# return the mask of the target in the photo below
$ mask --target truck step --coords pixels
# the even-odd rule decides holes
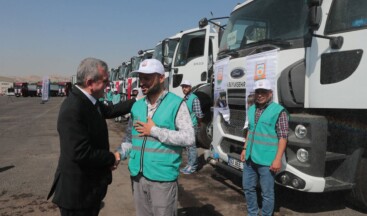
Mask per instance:
[[[352,183],[342,181],[333,177],[326,177],[325,180],[326,180],[325,185],[325,192],[330,191],[346,190],[351,189],[354,187],[354,184]]]
[[[330,152],[326,152],[325,159],[326,163],[328,161],[343,160],[347,157],[346,156],[345,154]]]

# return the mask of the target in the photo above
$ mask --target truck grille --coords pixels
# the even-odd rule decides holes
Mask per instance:
[[[221,125],[221,126],[223,130],[225,133],[233,135],[242,137],[244,136],[244,132],[243,128],[245,123],[246,114],[245,110],[240,110],[230,109],[230,124],[229,124],[225,121],[222,118]]]
[[[243,129],[246,117],[246,100],[245,102],[246,94],[246,89],[229,89],[227,90],[228,98],[228,103],[230,110],[230,123],[228,124],[227,122],[223,121],[221,126],[225,133],[237,136],[243,137],[244,135],[244,131]]]
[[[233,140],[226,138],[224,138],[221,143],[220,146],[222,150],[223,151],[227,154],[233,153],[231,154],[236,154],[240,155],[242,151],[243,143],[244,142],[241,142]]]

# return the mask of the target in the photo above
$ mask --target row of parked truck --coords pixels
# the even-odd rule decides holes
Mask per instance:
[[[14,82],[13,87],[8,89],[8,95],[14,94],[14,96],[18,97],[22,96],[23,97],[41,97],[42,95],[42,82],[33,83],[23,82]],[[49,95],[52,96],[68,96],[69,91],[71,87],[71,82],[59,82],[57,83],[51,83],[49,87]]]
[[[273,100],[286,108],[290,115],[288,144],[282,170],[276,176],[276,184],[299,191],[319,193],[342,190],[348,192],[348,200],[362,208],[367,209],[367,142],[367,101],[364,95],[367,91],[367,61],[364,53],[367,44],[363,42],[367,35],[367,1],[363,0],[249,0],[235,6],[229,18],[203,19],[199,22],[199,27],[180,32],[175,35],[166,37],[156,45],[154,49],[142,51],[136,56],[122,63],[118,69],[111,71],[111,79],[125,97],[128,98],[132,89],[138,85],[138,79],[128,74],[137,67],[142,59],[155,58],[162,61],[166,69],[166,89],[183,97],[180,86],[181,80],[190,80],[193,84],[195,93],[199,97],[205,117],[198,139],[202,146],[208,148],[207,159],[213,166],[241,176],[243,164],[239,159],[243,144],[245,142],[244,127],[246,116],[246,98],[252,91],[251,81],[254,69],[251,64],[261,67],[264,77],[271,69],[273,86]],[[229,111],[229,121],[225,120],[222,115],[213,116],[213,91],[216,82],[214,67],[216,63],[225,61],[226,72],[220,78],[228,82],[225,94]],[[222,26],[218,23],[219,19],[226,19],[227,26]]]

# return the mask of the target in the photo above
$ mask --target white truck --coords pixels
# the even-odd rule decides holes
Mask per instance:
[[[209,148],[212,138],[212,114],[210,109],[212,106],[212,81],[213,67],[212,67],[217,56],[219,45],[219,39],[223,26],[213,22],[213,20],[224,19],[229,17],[221,17],[208,20],[205,18],[199,22],[199,27],[180,32],[173,36],[163,41],[162,45],[164,64],[168,69],[168,85],[168,90],[182,97],[184,97],[180,84],[184,80],[190,80],[193,86],[193,90],[200,100],[202,110],[205,114],[198,137],[200,144],[204,147]],[[173,54],[172,51],[175,47],[175,51]]]
[[[179,33],[175,35],[165,39],[163,41],[157,42],[159,43],[155,46],[152,58],[161,61],[164,66],[165,70],[165,85],[164,85],[166,89],[169,89],[169,80],[171,67],[174,53],[182,35],[183,34]]]
[[[128,76],[131,71],[131,61],[124,61],[119,68],[119,74],[118,76],[121,81],[121,86],[120,84],[121,92],[121,97],[123,101],[127,99],[128,99],[129,95],[128,94],[128,81],[129,77]],[[130,87],[130,92],[131,90],[131,85]]]
[[[290,112],[289,134],[283,169],[276,176],[276,183],[295,190],[320,193],[341,190],[351,191],[349,200],[363,208],[367,209],[367,151],[367,101],[364,97],[367,92],[367,58],[364,54],[367,44],[363,42],[367,36],[367,1],[361,0],[248,0],[234,8],[221,41],[217,60],[229,58],[227,68],[227,96],[231,120],[227,123],[220,114],[213,121],[213,137],[210,162],[216,166],[241,176],[243,164],[239,160],[244,142],[244,127],[246,112],[246,103],[245,98],[252,90],[252,86],[248,85],[247,67],[253,54],[263,54],[270,50],[276,50],[273,89],[273,100],[283,105]]]
[[[138,70],[140,64],[143,60],[147,59],[151,59],[153,55],[154,51],[154,49],[148,49],[146,50],[139,50],[137,56],[133,56],[131,59],[131,70],[133,71]],[[130,76],[129,74],[129,79],[131,79],[131,90],[137,87],[139,87],[139,79],[135,76]]]
[[[109,75],[110,87],[112,90],[113,91],[118,90],[116,91],[121,92],[119,86],[120,86],[120,82],[118,77],[120,68],[119,66],[117,69],[113,68],[110,69]]]

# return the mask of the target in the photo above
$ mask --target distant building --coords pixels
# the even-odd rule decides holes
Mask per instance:
[[[7,93],[8,89],[8,88],[12,88],[13,86],[14,80],[11,78],[0,76],[0,95],[5,95]]]

